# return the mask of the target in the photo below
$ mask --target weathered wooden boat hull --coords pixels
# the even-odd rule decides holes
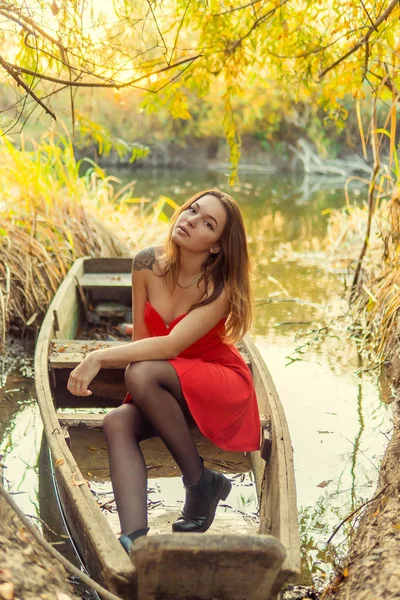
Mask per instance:
[[[117,301],[129,305],[131,292],[124,279],[131,269],[131,259],[78,259],[66,276],[47,312],[37,342],[35,357],[36,389],[45,432],[52,456],[61,501],[68,525],[90,574],[122,598],[142,599],[153,598],[219,598],[265,600],[274,596],[286,581],[295,580],[299,575],[300,558],[292,448],[284,412],[270,376],[252,340],[248,336],[243,342],[243,349],[250,361],[261,413],[270,419],[271,431],[265,430],[265,435],[271,437],[271,453],[267,464],[259,452],[252,452],[250,458],[256,482],[260,511],[260,533],[251,536],[182,534],[151,536],[136,543],[132,560],[126,555],[97,505],[86,480],[68,446],[67,420],[57,413],[57,407],[82,406],[82,399],[70,395],[65,386],[67,374],[73,361],[79,362],[83,357],[70,351],[64,365],[60,350],[54,358],[52,340],[73,340],[88,308],[88,296],[91,302],[116,300],[111,273],[121,280],[117,292]],[[115,370],[101,375],[92,383],[93,395],[85,400],[86,407],[115,406],[120,404],[124,391],[121,373]]]

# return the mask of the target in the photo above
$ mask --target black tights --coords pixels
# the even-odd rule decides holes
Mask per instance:
[[[137,530],[147,527],[147,474],[144,460],[139,444],[141,440],[158,435],[165,444],[179,467],[187,485],[197,483],[202,471],[202,463],[190,433],[184,414],[189,412],[182,392],[179,379],[172,365],[166,361],[144,361],[128,365],[125,374],[125,383],[133,401],[123,405],[107,414],[104,419],[104,427],[108,448],[111,477],[122,533],[128,535]]]

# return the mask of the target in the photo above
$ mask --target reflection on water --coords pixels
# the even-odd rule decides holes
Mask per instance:
[[[6,387],[1,390],[0,403],[0,430],[2,434],[0,441],[0,454],[6,467],[5,474],[6,483],[9,482],[11,493],[15,495],[14,499],[26,514],[39,518],[38,491],[38,458],[43,427],[35,397],[32,382],[29,380],[25,382],[15,375],[11,375],[8,379]]]
[[[318,352],[310,351],[303,360],[287,366],[287,357],[292,349],[285,339],[271,344],[267,336],[256,336],[257,345],[272,374],[286,412],[294,450],[295,470],[303,549],[304,567],[304,580],[310,582],[310,573],[327,572],[327,556],[325,545],[335,526],[360,504],[373,495],[380,463],[387,440],[386,436],[391,426],[391,413],[387,406],[380,402],[380,392],[375,374],[371,373],[353,374],[359,365],[355,347],[353,358],[347,352],[347,364],[333,365],[346,341],[337,342],[335,352],[326,359],[323,346]],[[341,554],[345,553],[350,525],[346,525],[335,537],[336,550]]]
[[[318,187],[311,195],[314,183],[296,178],[259,175],[241,175],[241,182],[231,191],[224,173],[184,172],[136,171],[129,174],[121,171],[122,180],[137,179],[133,195],[155,198],[162,193],[180,202],[202,188],[217,187],[230,191],[240,202],[248,231],[254,267],[255,295],[259,299],[252,332],[273,377],[287,415],[294,451],[303,558],[303,583],[322,580],[333,558],[326,547],[326,541],[336,525],[359,504],[373,495],[380,462],[391,426],[390,401],[391,389],[376,371],[363,372],[356,346],[344,335],[344,327],[327,335],[317,333],[342,303],[342,273],[325,268],[323,250],[327,224],[322,211],[345,204],[342,189]],[[37,409],[31,402],[32,391],[25,389],[20,397],[0,397],[2,439],[0,453],[6,454],[7,476],[13,483],[14,490],[24,492],[14,497],[27,513],[38,514],[36,463],[40,443],[41,425]],[[158,480],[153,492],[155,502],[167,496],[180,481],[172,479]],[[352,525],[348,523],[342,527],[333,540],[338,554],[345,553]],[[253,513],[255,504],[252,499],[241,492],[235,501],[235,509]],[[9,380],[8,386],[17,387],[17,382]],[[305,353],[295,351],[302,346]]]

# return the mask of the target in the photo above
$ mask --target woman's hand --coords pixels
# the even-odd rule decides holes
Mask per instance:
[[[69,377],[67,388],[73,395],[80,396],[88,396],[92,395],[92,391],[88,390],[88,387],[99,371],[101,367],[101,363],[95,352],[93,352],[85,358],[71,373]]]

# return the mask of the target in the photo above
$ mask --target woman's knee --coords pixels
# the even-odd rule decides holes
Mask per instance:
[[[132,397],[133,402],[135,403],[145,396],[150,386],[154,385],[157,382],[153,372],[152,365],[151,366],[152,361],[141,361],[143,362],[132,363],[125,369],[125,384]]]
[[[131,404],[123,404],[123,405],[111,411],[105,415],[103,422],[103,430],[107,438],[115,435],[119,435],[126,430],[130,433],[135,432],[135,430],[140,429],[142,418],[137,408]]]

